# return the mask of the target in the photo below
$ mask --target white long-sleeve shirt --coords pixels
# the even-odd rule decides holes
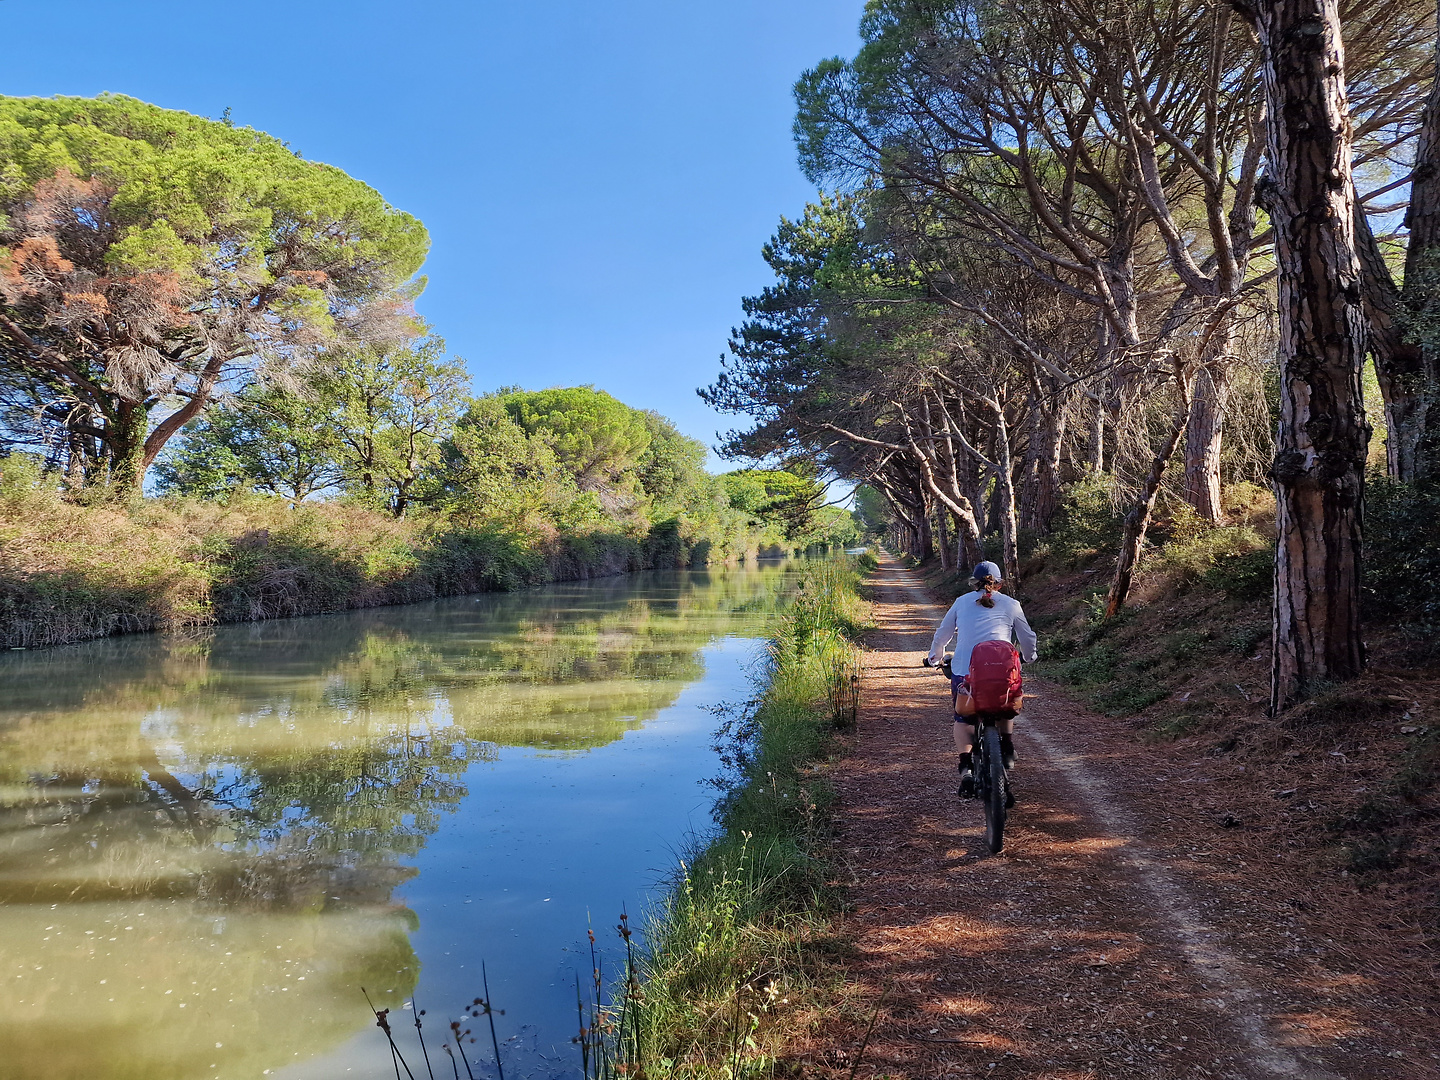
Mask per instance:
[[[994,608],[988,608],[976,602],[984,593],[970,592],[959,597],[950,608],[935,632],[930,651],[931,662],[939,664],[952,637],[956,640],[951,668],[956,675],[967,674],[970,656],[976,644],[984,641],[995,640],[1018,643],[1022,659],[1027,663],[1035,661],[1037,639],[1018,601],[1001,593],[992,593]]]

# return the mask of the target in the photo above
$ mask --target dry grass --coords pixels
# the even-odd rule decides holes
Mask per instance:
[[[398,520],[344,500],[292,508],[282,499],[240,494],[221,502],[185,498],[137,499],[127,504],[65,501],[23,459],[10,458],[0,468],[0,646],[18,649],[50,646],[118,633],[174,629],[220,621],[251,621],[505,589],[548,581],[598,577],[644,568],[647,560],[643,541],[616,533],[521,535],[451,528],[434,519]]]

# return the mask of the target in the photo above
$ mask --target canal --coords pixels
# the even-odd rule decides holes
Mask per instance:
[[[687,845],[711,826],[714,706],[748,698],[770,618],[790,586],[790,569],[771,565],[656,573],[328,616],[214,628],[201,634],[121,637],[53,651],[0,653],[0,1077],[123,1079],[394,1077],[391,1055],[360,990],[387,1009],[417,1078],[425,1076],[408,1002],[419,1003],[437,1077],[452,1073],[439,1044],[464,1004],[481,995],[484,963],[509,1076],[576,1074],[575,977],[589,978],[588,927],[613,959],[620,911],[636,917]],[[465,1049],[494,1076],[488,1029],[471,1021],[480,1040]]]

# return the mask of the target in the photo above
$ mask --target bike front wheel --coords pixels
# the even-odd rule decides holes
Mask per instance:
[[[984,774],[985,833],[987,845],[992,853],[999,853],[1003,848],[1008,802],[1008,783],[1002,759],[999,731],[990,725],[984,732],[984,761],[982,767]]]

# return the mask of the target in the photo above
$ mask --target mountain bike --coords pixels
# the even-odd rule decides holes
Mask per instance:
[[[1010,714],[980,711],[972,718],[976,731],[972,749],[972,765],[976,783],[975,798],[980,799],[984,808],[986,845],[993,854],[1002,851],[1008,810],[1015,804],[1014,796],[1003,760],[998,722],[1010,718]],[[942,670],[953,686],[952,655],[946,655],[940,665],[931,665],[928,656],[922,660],[923,666]]]

